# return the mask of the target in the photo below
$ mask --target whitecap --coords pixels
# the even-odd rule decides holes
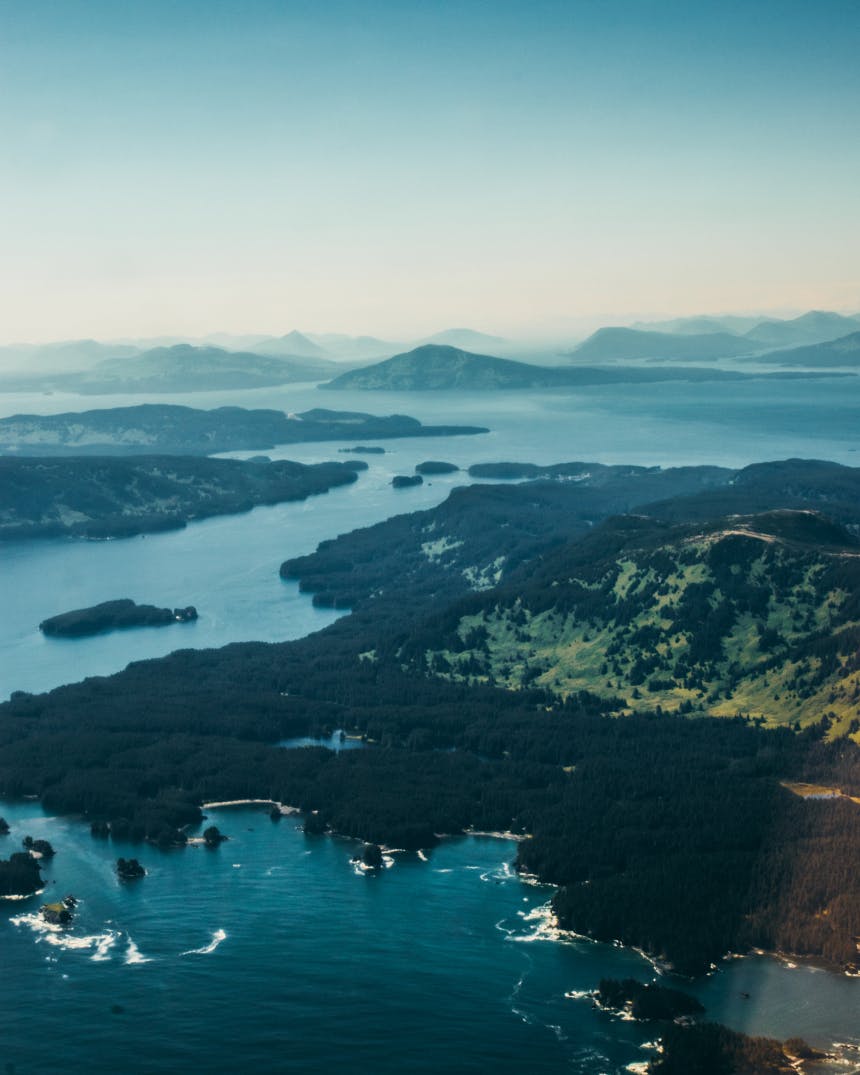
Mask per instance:
[[[515,879],[517,875],[511,868],[509,862],[503,862],[502,864],[488,871],[482,872],[479,879],[483,882],[489,882],[491,881],[499,883]],[[476,870],[481,868],[474,866],[467,866],[466,869]]]
[[[90,957],[92,962],[102,962],[110,960],[110,951],[113,947],[118,937],[118,933],[108,933],[97,940],[96,949],[92,956]]]
[[[10,918],[12,925],[28,927],[36,936],[37,943],[44,942],[61,949],[69,951],[93,951],[91,959],[97,962],[107,961],[110,957],[110,950],[119,936],[118,932],[109,930],[101,934],[79,936],[72,933],[61,925],[45,921],[41,914],[33,913]]]
[[[141,964],[150,962],[151,958],[143,955],[132,938],[128,935],[126,955],[124,960],[125,964],[130,965]]]
[[[213,953],[219,945],[226,939],[227,935],[226,931],[222,929],[218,929],[212,933],[212,939],[209,944],[203,947],[183,952],[182,955],[199,954],[201,955]]]
[[[429,861],[427,855],[423,851],[419,849],[416,853],[418,858],[425,863]]]
[[[588,999],[590,1000],[594,999],[594,992],[591,990],[570,990],[565,992],[564,996],[569,999],[582,1000]]]
[[[538,941],[570,939],[570,935],[559,927],[557,919],[552,909],[552,905],[549,901],[544,904],[536,906],[529,911],[518,911],[518,915],[525,923],[534,924],[533,932],[512,936],[512,940],[522,943],[527,943]]]

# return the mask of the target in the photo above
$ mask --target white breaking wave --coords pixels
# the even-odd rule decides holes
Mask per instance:
[[[79,936],[69,932],[67,928],[57,924],[46,922],[38,912],[9,918],[12,925],[28,927],[36,936],[37,943],[43,942],[66,951],[92,951],[91,960],[97,962],[107,961],[110,957],[110,952],[120,934],[116,931],[109,930],[101,934]]]
[[[416,853],[419,859],[425,863],[429,861],[427,856],[423,851],[419,849]]]
[[[182,955],[198,954],[202,955],[211,953],[226,939],[227,935],[226,931],[222,929],[218,929],[212,933],[212,939],[209,944],[203,947],[183,952]]]
[[[521,943],[528,943],[538,941],[553,941],[579,939],[572,934],[560,928],[550,901],[538,906],[527,912],[517,912],[525,923],[534,924],[532,932],[511,937],[511,940]]]
[[[492,881],[500,883],[514,879],[518,876],[508,862],[503,862],[501,865],[491,870],[481,873],[480,878],[481,882],[488,882]],[[474,866],[467,866],[466,869],[476,870],[481,868]]]
[[[150,962],[151,958],[142,954],[133,939],[128,935],[126,955],[124,962],[128,965],[142,964]]]
[[[91,961],[98,962],[108,961],[110,958],[110,953],[119,935],[118,933],[108,933],[100,938],[96,938],[96,943],[95,950],[91,957]]]

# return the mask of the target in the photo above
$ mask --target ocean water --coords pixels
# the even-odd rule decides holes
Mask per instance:
[[[651,1055],[643,1046],[655,1030],[611,1017],[574,995],[594,988],[602,976],[652,976],[650,965],[636,953],[585,941],[558,941],[546,923],[550,888],[523,883],[509,868],[516,848],[509,841],[475,836],[449,840],[424,855],[394,852],[380,873],[364,873],[350,861],[359,845],[340,838],[304,836],[293,816],[273,824],[264,809],[210,809],[209,816],[231,838],[214,851],[196,845],[174,852],[95,839],[76,820],[45,817],[37,804],[4,804],[0,808],[13,827],[5,842],[11,849],[27,834],[50,839],[58,853],[46,870],[44,896],[5,905],[0,912],[0,1002],[6,1012],[0,1054],[7,1072],[24,1075],[58,1072],[264,1072],[328,1072],[345,1067],[356,1072],[532,1072],[617,1073]],[[819,1044],[860,1039],[856,1018],[860,982],[765,960],[738,961],[697,988],[712,1014],[753,1033],[804,1034]],[[64,930],[46,928],[34,913],[42,901],[71,893],[80,900],[73,924]],[[148,871],[144,880],[124,883],[116,879],[113,866],[117,856],[137,856]]]
[[[265,812],[244,808],[210,812],[231,840],[213,853],[195,846],[175,853],[98,841],[74,818],[46,818],[35,802],[0,806],[14,828],[0,843],[5,858],[27,833],[50,839],[59,852],[46,871],[48,897],[72,892],[82,900],[73,926],[62,934],[43,929],[33,917],[41,899],[0,905],[0,994],[6,1013],[0,1055],[8,1075],[46,1072],[331,1071],[346,1065],[357,1072],[619,1072],[650,1055],[641,1045],[654,1032],[600,1013],[572,994],[593,988],[603,976],[649,976],[652,968],[638,955],[608,946],[559,940],[547,926],[548,888],[526,884],[510,871],[515,847],[497,838],[447,840],[426,857],[396,853],[380,876],[355,872],[351,841],[301,835],[291,817],[273,825]],[[325,392],[312,386],[190,396],[176,401],[206,407],[231,403],[299,411],[316,406],[414,415],[427,422],[484,424],[492,430],[485,436],[387,442],[353,486],[304,501],[196,523],[178,532],[106,542],[49,541],[0,545],[0,698],[17,689],[39,691],[182,647],[294,638],[326,626],[338,613],[320,610],[277,574],[282,559],[312,551],[319,541],[396,514],[438,504],[467,474],[435,477],[414,489],[393,491],[389,479],[430,458],[461,465],[505,459],[549,463],[576,459],[656,465],[715,463],[732,466],[796,455],[856,464],[860,445],[860,379],[815,381],[600,389],[568,393],[410,394]],[[860,1044],[860,981],[815,968],[755,958],[728,962],[720,972],[688,987],[706,1002],[709,1016],[751,1033],[804,1036],[822,1047],[837,1041]],[[73,640],[44,639],[37,623],[51,614],[122,596],[162,605],[197,605],[198,622]],[[146,401],[140,397],[0,396],[0,413],[46,413]],[[311,462],[344,458],[337,443],[272,449],[270,456]],[[121,885],[112,870],[118,855],[140,857],[150,874],[139,883]]]

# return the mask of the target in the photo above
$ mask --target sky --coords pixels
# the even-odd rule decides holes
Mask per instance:
[[[0,341],[235,332],[337,331],[407,338],[458,325],[505,334],[552,333],[583,321],[731,311],[787,312],[819,307],[860,313],[860,3],[840,0],[692,0],[458,0],[0,0]]]

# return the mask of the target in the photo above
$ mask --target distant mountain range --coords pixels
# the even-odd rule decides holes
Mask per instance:
[[[357,389],[368,390],[407,391],[535,389],[623,383],[651,383],[665,381],[743,380],[756,375],[707,367],[661,366],[577,366],[555,367],[540,366],[471,352],[448,346],[428,344],[373,365],[344,373],[320,387],[333,390]],[[791,376],[791,374],[772,374],[766,376]]]
[[[308,358],[318,360],[324,360],[328,357],[325,349],[300,332],[292,331],[284,336],[264,341],[258,344],[254,349],[256,354],[281,358]]]
[[[0,391],[163,392],[250,388],[329,378],[349,364],[373,363],[417,353],[427,362],[435,361],[433,348],[442,347],[474,355],[534,363],[542,359],[548,364],[561,361],[595,364],[629,362],[699,363],[753,357],[778,365],[787,350],[817,346],[848,337],[860,330],[860,317],[825,311],[810,311],[798,317],[784,320],[730,315],[688,317],[622,326],[601,327],[576,347],[546,343],[533,345],[466,328],[447,329],[412,342],[392,341],[372,336],[292,331],[280,336],[216,333],[193,341],[167,336],[110,343],[89,339],[0,346]],[[850,348],[842,348],[837,362],[808,353],[812,367],[854,364],[845,357]],[[520,372],[515,384],[524,387],[534,382],[536,374]],[[789,366],[807,363],[800,353],[784,359]],[[543,374],[538,381],[558,383],[558,375]]]
[[[276,358],[254,353],[232,352],[213,347],[196,347],[186,343],[172,346],[159,347],[125,358],[111,358],[79,372],[5,378],[5,390],[67,391],[86,394],[168,393],[257,388],[296,382],[316,381],[331,376],[339,367],[325,359]]]
[[[860,315],[845,316],[834,312],[813,310],[795,318],[789,319],[728,315],[688,317],[662,321],[633,323],[630,327],[637,331],[662,332],[672,335],[691,335],[724,332],[754,341],[757,349],[763,350],[775,347],[791,347],[829,341],[856,331],[860,321]]]
[[[76,390],[87,393],[100,393],[106,391],[139,392],[184,392],[197,390],[262,387],[292,382],[313,381],[329,375],[338,367],[324,359],[306,358],[299,355],[276,358],[249,352],[233,352],[214,347],[195,347],[185,343],[169,347],[156,348],[129,359],[114,359],[99,363],[90,373],[81,376]]]
[[[598,361],[625,361],[646,359],[694,361],[711,360],[748,354],[757,349],[750,341],[726,332],[708,332],[701,334],[676,334],[619,327],[606,327],[598,330],[572,352],[569,356],[577,360]]]
[[[734,315],[717,316],[703,315],[651,322],[637,322],[628,327],[635,329],[652,332],[661,332],[676,335],[691,335],[724,332],[736,335],[741,335],[749,331],[761,322],[761,317],[738,316]]]
[[[68,372],[89,368],[106,359],[131,357],[140,353],[142,349],[136,345],[126,344],[109,344],[90,339],[83,339],[40,344],[13,344],[0,346],[0,368],[45,372]]]
[[[759,361],[784,366],[800,366],[808,368],[819,368],[860,367],[860,329],[840,338],[821,343],[768,353],[760,357]]]
[[[836,313],[821,311],[811,311],[799,317],[788,321],[768,320],[762,322],[747,333],[747,337],[767,347],[789,347],[822,343],[839,338],[858,331],[860,324],[856,318],[844,316]]]

